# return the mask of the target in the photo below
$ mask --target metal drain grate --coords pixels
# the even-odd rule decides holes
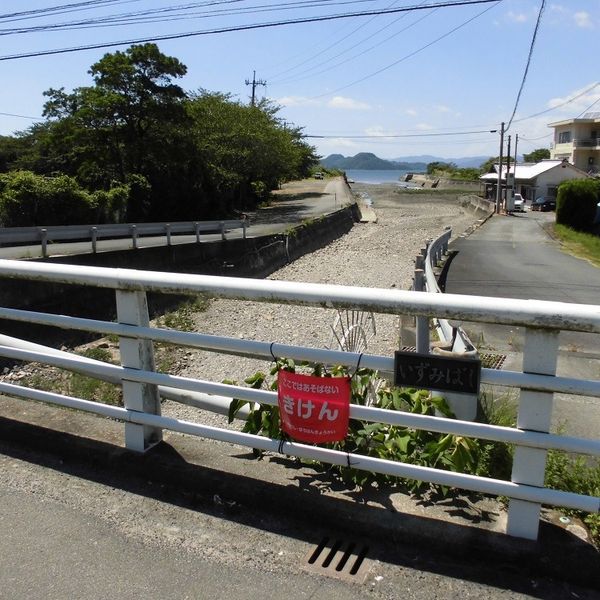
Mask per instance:
[[[487,353],[480,353],[480,358],[482,365],[482,367],[492,369],[501,370],[507,357],[507,356],[503,354]]]
[[[324,537],[314,550],[308,554],[306,568],[313,572],[349,581],[364,581],[368,573],[368,565],[367,554],[370,549],[367,545],[328,537]]]

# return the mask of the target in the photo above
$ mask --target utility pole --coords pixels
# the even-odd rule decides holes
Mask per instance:
[[[511,135],[508,135],[507,148],[507,158],[506,156],[507,163],[506,186],[506,202],[508,202],[509,186],[510,169],[511,151]]]
[[[515,167],[514,170],[514,174],[515,190],[516,192],[516,176],[517,156],[517,152],[518,138],[518,134],[515,134],[515,146],[514,163]]]
[[[265,80],[256,80],[256,73],[257,72],[253,71],[253,77],[252,81],[246,79],[245,82],[246,85],[252,85],[251,106],[255,106],[255,90],[258,85],[262,85],[266,87],[267,83]]]
[[[496,213],[499,214],[501,205],[501,179],[502,171],[503,153],[504,135],[504,131],[505,123],[501,122],[500,141],[499,167],[497,183],[496,198]]]

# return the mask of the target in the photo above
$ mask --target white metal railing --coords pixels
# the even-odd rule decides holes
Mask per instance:
[[[119,336],[122,365],[112,365],[26,344],[14,344],[5,336],[0,337],[0,355],[14,359],[41,362],[122,384],[125,408],[120,408],[0,382],[0,393],[42,401],[93,412],[125,421],[126,446],[142,452],[160,439],[162,428],[346,466],[350,458],[355,468],[431,482],[510,498],[507,533],[535,540],[537,534],[541,504],[557,505],[593,512],[600,512],[600,499],[544,488],[545,457],[549,448],[600,456],[600,441],[549,434],[554,391],[600,398],[600,381],[555,377],[559,330],[600,333],[600,307],[531,300],[518,300],[288,282],[45,264],[0,260],[0,277],[115,288],[118,323],[0,307],[0,318],[37,323]],[[285,442],[161,416],[159,394],[197,406],[210,406],[216,397],[224,411],[232,397],[275,405],[276,393],[159,373],[154,371],[152,345],[153,340],[270,360],[272,355],[329,364],[362,365],[389,375],[395,369],[392,357],[331,350],[159,329],[149,326],[145,295],[147,291],[182,294],[208,293],[214,297],[370,311],[430,318],[434,317],[521,326],[525,328],[524,372],[482,370],[482,382],[521,389],[517,429],[352,405],[351,418],[506,442],[516,445],[511,482],[360,456],[294,442]]]
[[[52,242],[61,242],[77,240],[90,241],[92,253],[97,251],[97,241],[104,239],[118,239],[131,238],[133,248],[137,248],[138,238],[152,236],[165,236],[167,245],[171,245],[171,235],[196,235],[196,241],[200,242],[200,235],[210,233],[220,233],[223,240],[226,239],[226,231],[233,229],[242,229],[245,239],[248,222],[244,220],[199,221],[164,223],[109,224],[101,225],[89,225],[22,227],[10,227],[0,228],[0,246],[9,246],[17,244],[40,244],[43,257],[48,256],[48,244]]]

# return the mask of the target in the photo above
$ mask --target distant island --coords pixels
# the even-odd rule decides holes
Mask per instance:
[[[361,169],[383,171],[396,171],[400,170],[405,171],[425,172],[427,169],[427,164],[423,162],[399,162],[390,160],[386,160],[377,156],[370,152],[360,152],[355,156],[343,156],[340,154],[331,154],[326,158],[321,159],[321,164],[328,169],[339,169],[343,171],[350,169]]]
[[[452,163],[461,168],[478,168],[490,158],[486,156],[479,156],[460,158],[445,158],[428,155],[415,156],[390,159],[382,159],[371,153],[365,152],[361,152],[352,157],[345,157],[340,154],[332,154],[320,160],[322,167],[343,170],[351,170],[355,169],[368,170],[398,170],[409,171],[417,173],[426,172],[428,164],[433,162]]]

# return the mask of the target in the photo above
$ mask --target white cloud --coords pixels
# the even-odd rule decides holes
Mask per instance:
[[[367,104],[353,99],[340,96],[335,96],[329,101],[327,105],[331,108],[347,110],[370,110],[371,106]]]
[[[287,97],[277,98],[276,103],[282,106],[290,107],[311,106],[318,106],[321,104],[316,100],[299,96],[285,96]]]
[[[512,11],[509,11],[507,15],[509,20],[518,23],[523,23],[527,21],[528,19],[527,15],[523,13],[516,13]]]
[[[547,103],[548,108],[557,108],[557,113],[562,113],[570,117],[574,117],[591,106],[595,102],[600,99],[600,85],[590,89],[593,83],[588,84],[590,85],[572,91],[563,97],[558,97],[550,99]],[[555,120],[560,120],[561,116],[557,117],[550,117],[549,121]],[[576,97],[576,99],[566,104],[570,99]],[[591,110],[600,110],[593,107]]]
[[[593,28],[593,23],[591,19],[590,14],[584,11],[573,13],[573,17],[577,26],[581,28]]]
[[[415,117],[418,114],[416,110],[412,109],[406,109],[406,111],[405,111],[407,115]]]
[[[386,129],[383,127],[378,125],[376,126],[371,126],[364,129],[365,135],[376,136],[390,136],[397,135],[397,131]]]
[[[448,106],[442,105],[436,105],[435,108],[438,112],[443,113],[448,113],[452,112],[450,108]]]
[[[433,129],[435,128],[431,125],[426,123],[420,123],[416,125],[416,127],[417,129],[423,131],[428,131]]]

